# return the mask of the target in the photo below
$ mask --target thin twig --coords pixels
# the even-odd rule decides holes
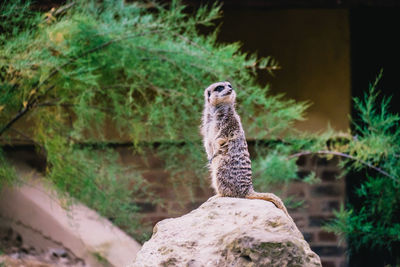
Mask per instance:
[[[39,98],[38,97],[36,98],[32,98],[31,101],[26,104],[24,108],[13,117],[0,131],[0,136],[8,129],[18,120],[26,114],[30,109],[34,107],[35,104]],[[55,85],[51,86],[45,91],[50,91],[51,89],[55,87]]]
[[[357,158],[348,154],[343,153],[334,151],[323,150],[321,151],[314,151],[316,152],[309,151],[305,151],[290,155],[288,158],[290,159],[306,155],[319,154],[326,154],[338,156],[350,159],[358,162],[382,174],[383,175],[388,177],[394,180],[395,182],[400,183],[398,179],[398,177],[396,177],[381,169],[363,160]]]
[[[76,3],[74,2],[70,2],[72,3],[67,4],[63,6],[62,6],[55,11],[54,14],[57,15],[58,15],[64,12],[70,8]]]
[[[195,77],[187,71],[181,66],[171,59],[168,58],[161,54],[157,51],[155,50],[151,50],[145,47],[141,46],[136,46],[140,49],[144,51],[148,51],[148,52],[157,54],[159,57],[160,58],[165,61],[168,62],[178,69],[180,70],[187,75],[193,80],[200,82],[200,80]]]
[[[198,48],[199,48],[208,53],[210,53],[210,51],[209,51],[203,47],[201,46],[197,43],[178,33],[174,33],[172,34],[180,38],[185,42],[192,45],[197,47]]]

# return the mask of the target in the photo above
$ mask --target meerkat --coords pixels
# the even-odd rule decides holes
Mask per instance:
[[[245,198],[250,199],[260,199],[272,202],[278,208],[283,210],[285,214],[290,217],[281,199],[272,193],[259,193],[254,191],[252,181],[252,177],[251,162],[245,135],[240,118],[235,109],[236,94],[229,82],[220,82],[210,85],[204,92],[205,103],[202,117],[201,132],[203,138],[203,142],[208,158],[208,164],[211,174],[212,186],[216,192],[216,196]]]

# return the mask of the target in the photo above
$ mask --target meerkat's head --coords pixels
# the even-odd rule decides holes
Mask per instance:
[[[213,84],[212,84],[208,87],[205,90],[204,95],[206,103],[211,104],[209,105],[216,106],[222,104],[235,104],[236,94],[231,85],[229,82],[218,82]]]

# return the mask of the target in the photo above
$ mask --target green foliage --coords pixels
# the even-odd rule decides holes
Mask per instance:
[[[7,161],[1,148],[0,149],[0,191],[4,185],[12,185],[17,179],[15,170],[11,164]]]
[[[239,43],[219,45],[216,41],[217,31],[213,30],[213,23],[221,14],[219,6],[202,7],[192,14],[184,13],[185,6],[175,0],[168,6],[138,1],[129,4],[122,0],[90,1],[76,1],[54,10],[44,13],[32,10],[28,1],[18,2],[9,0],[1,7],[0,60],[0,135],[5,141],[21,135],[30,139],[47,158],[46,177],[52,181],[61,192],[65,192],[101,212],[131,233],[135,233],[138,207],[131,203],[140,198],[150,198],[143,180],[138,172],[134,170],[127,172],[118,162],[115,152],[101,145],[113,142],[132,142],[138,154],[146,144],[158,143],[157,154],[166,161],[166,168],[170,171],[173,188],[181,196],[193,196],[193,187],[206,184],[204,177],[206,173],[206,160],[200,140],[199,127],[203,102],[203,91],[209,84],[222,80],[230,80],[237,90],[239,102],[239,112],[242,116],[248,138],[274,138],[283,134],[294,121],[301,119],[307,104],[298,104],[281,96],[269,96],[269,87],[259,87],[255,81],[256,71],[260,69],[271,71],[277,66],[272,58],[261,58],[241,52]],[[11,177],[8,165],[2,164],[1,172],[7,177]],[[205,35],[199,33],[199,26],[209,28],[212,33]],[[197,181],[181,177],[198,177]],[[294,167],[294,161],[283,167]],[[31,127],[20,127],[27,122]]]
[[[298,120],[302,120],[307,104],[284,99],[282,95],[270,96],[268,85],[262,88],[254,82],[257,69],[271,71],[277,67],[271,58],[261,58],[241,52],[239,44],[220,44],[216,42],[217,30],[213,30],[213,23],[221,14],[219,6],[203,7],[192,14],[185,13],[185,6],[175,0],[168,6],[138,1],[128,4],[123,1],[77,1],[43,14],[30,9],[29,1],[9,1],[0,7],[0,135],[4,140],[13,140],[17,130],[24,138],[28,137],[47,158],[46,175],[60,190],[94,208],[137,237],[138,209],[132,202],[144,198],[156,199],[147,191],[147,185],[137,170],[128,170],[119,164],[118,155],[104,144],[112,142],[131,142],[138,154],[147,144],[155,144],[158,155],[164,159],[171,174],[172,189],[180,196],[193,197],[193,187],[205,184],[206,162],[198,128],[203,104],[203,90],[211,83],[222,80],[230,80],[238,94],[238,108],[248,139],[256,141],[256,150],[253,158],[255,185],[265,191],[270,184],[297,179],[296,158],[303,155],[318,154],[330,158],[335,155],[343,158],[343,167],[360,171],[368,169],[373,171],[357,192],[363,200],[363,208],[350,207],[337,212],[336,219],[328,228],[349,238],[350,244],[356,248],[369,244],[388,247],[399,240],[399,178],[400,132],[398,128],[399,116],[387,112],[390,98],[377,105],[378,95],[373,85],[365,98],[354,100],[362,121],[355,122],[356,136],[350,134],[339,136],[332,131],[313,135],[296,133],[292,126]],[[0,185],[9,181],[16,174],[0,153]],[[312,184],[319,180],[312,174],[302,180]],[[199,33],[199,26],[208,27],[212,33],[205,35]],[[29,127],[20,126],[28,123]]]
[[[239,44],[217,45],[215,41],[215,33],[205,37],[197,33],[196,25],[208,25],[219,16],[219,7],[201,8],[193,17],[182,13],[184,6],[174,1],[169,10],[156,5],[154,13],[148,11],[138,3],[127,5],[122,2],[106,1],[102,5],[84,2],[76,4],[63,16],[52,23],[41,22],[35,30],[29,29],[26,35],[17,34],[13,39],[7,42],[0,52],[3,58],[1,68],[6,70],[7,76],[1,84],[5,94],[0,101],[7,113],[0,118],[3,124],[9,121],[11,115],[32,102],[33,107],[28,115],[32,120],[40,121],[43,111],[58,114],[60,122],[66,122],[73,112],[75,116],[67,134],[78,140],[105,139],[97,132],[108,117],[124,133],[128,132],[134,141],[189,140],[199,140],[198,131],[194,131],[198,126],[203,100],[203,88],[215,81],[232,78],[241,100],[240,109],[246,111],[249,136],[259,137],[271,136],[281,133],[283,126],[300,118],[305,105],[297,105],[280,97],[266,97],[269,87],[261,88],[255,85],[253,76],[257,62],[256,57],[239,52]],[[264,126],[269,123],[268,133]],[[83,132],[93,130],[85,136]]]
[[[303,180],[304,182],[312,185],[312,184],[316,184],[322,181],[316,176],[315,172],[311,172],[310,174],[303,178]]]
[[[267,191],[269,186],[277,183],[288,182],[298,177],[296,173],[298,169],[296,163],[296,159],[292,159],[288,160],[287,153],[284,153],[281,149],[274,147],[276,148],[270,150],[266,155],[256,157],[252,162],[252,167],[254,171],[253,175],[255,179],[254,185],[261,191]]]
[[[374,166],[378,166],[395,177],[393,181],[399,184],[400,170],[397,166],[399,162],[400,148],[400,132],[398,128],[398,124],[400,120],[399,114],[392,114],[388,113],[388,109],[390,102],[390,98],[384,98],[380,101],[378,101],[379,92],[376,91],[376,86],[381,77],[381,73],[376,79],[375,83],[370,85],[369,93],[364,95],[364,99],[354,99],[355,107],[360,117],[360,122],[356,121],[353,123],[357,134],[355,140],[349,144],[349,150],[351,155],[355,155],[361,160],[368,162]],[[358,169],[362,167],[358,162],[354,162],[354,168]]]
[[[304,182],[310,184],[318,183],[320,180],[313,171],[306,177],[299,178],[297,174],[298,170],[296,162],[299,156],[313,154],[321,151],[330,149],[329,141],[337,135],[331,130],[329,130],[322,134],[298,133],[295,136],[289,135],[282,139],[278,139],[265,142],[266,141],[260,141],[256,142],[255,150],[255,154],[252,160],[252,164],[254,183],[255,187],[261,191],[267,191],[271,186],[284,183],[285,184],[295,180]],[[329,160],[333,156],[327,155]]]
[[[36,27],[40,21],[40,17],[38,13],[32,12],[30,9],[30,1],[14,0],[16,1],[9,1],[4,4],[0,6],[0,33],[1,31],[0,40],[0,45],[5,44],[8,38],[21,34],[30,34],[27,30]]]
[[[104,266],[108,266],[109,264],[109,263],[106,258],[104,258],[99,252],[96,252],[92,253],[92,254],[100,264]]]
[[[329,224],[325,226],[326,230],[334,233],[340,236],[343,241],[348,240],[351,250],[357,250],[361,248],[382,248],[390,250],[393,246],[399,242],[400,238],[400,223],[398,218],[399,204],[399,200],[398,188],[394,187],[391,181],[386,178],[375,178],[369,177],[356,192],[362,198],[362,207],[358,209],[351,206],[347,209],[342,208],[335,213],[335,219]]]
[[[400,196],[399,192],[400,186],[400,130],[398,126],[400,119],[399,114],[392,114],[388,112],[390,98],[384,98],[379,102],[379,94],[376,87],[381,75],[380,74],[374,84],[370,85],[369,92],[365,94],[363,99],[354,99],[355,106],[359,113],[360,120],[353,122],[357,135],[348,143],[346,151],[353,159],[345,161],[343,165],[349,170],[357,171],[366,178],[356,192],[361,202],[359,206],[349,205],[348,210],[342,209],[336,213],[336,219],[325,228],[331,231],[341,235],[343,239],[347,238],[351,249],[358,249],[364,247],[369,247],[389,250],[400,243]]]
[[[253,163],[255,180],[255,185],[266,191],[269,185],[283,181],[288,182],[294,179],[300,179],[296,175],[297,167],[294,160],[303,155],[319,155],[329,159],[335,156],[340,157],[340,164],[345,172],[356,172],[361,176],[365,177],[356,192],[360,202],[355,205],[348,204],[347,209],[343,207],[335,213],[335,219],[324,228],[327,230],[333,232],[348,242],[350,252],[362,248],[375,248],[388,251],[400,245],[400,193],[400,142],[399,115],[388,112],[390,98],[380,98],[376,87],[381,75],[381,73],[362,99],[354,99],[355,107],[358,112],[358,118],[353,120],[354,130],[353,134],[343,134],[339,135],[330,130],[322,134],[312,135],[308,134],[295,138],[288,137],[278,141],[273,141],[258,147]],[[317,183],[320,179],[312,173],[308,176],[301,180],[311,184]],[[290,199],[287,204],[297,206]]]
[[[128,233],[134,236],[139,240],[143,240],[142,233],[138,231],[139,223],[138,216],[139,208],[133,202],[134,199],[145,198],[149,195],[146,190],[148,186],[141,177],[140,173],[130,168],[123,167],[117,162],[118,156],[112,149],[99,147],[93,148],[90,147],[68,146],[61,140],[53,139],[45,140],[45,148],[48,154],[49,168],[47,176],[61,192],[69,192],[69,195],[94,208],[101,214],[114,222]]]
[[[356,128],[360,134],[349,146],[349,152],[358,160],[347,163],[349,168],[363,173],[362,171],[372,166],[375,172],[366,175],[367,178],[356,191],[361,203],[360,207],[349,205],[348,210],[341,210],[336,214],[337,219],[327,226],[327,229],[346,237],[352,249],[358,249],[364,247],[370,247],[389,250],[399,244],[400,238],[399,232],[400,226],[399,213],[400,207],[399,188],[400,182],[398,174],[399,169],[398,144],[399,131],[397,126],[399,119],[398,115],[387,113],[388,100],[383,98],[380,108],[376,101],[378,95],[372,85],[369,94],[362,100],[356,99],[356,104],[360,112],[363,125],[359,123]],[[375,128],[385,122],[384,127]]]

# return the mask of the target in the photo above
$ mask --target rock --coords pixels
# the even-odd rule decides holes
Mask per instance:
[[[192,267],[205,266],[215,267],[222,266],[322,266],[319,257],[312,251],[293,221],[271,203],[267,201],[242,199],[236,198],[219,197],[211,198],[197,209],[181,217],[160,221],[154,228],[152,238],[146,242],[138,253],[136,259],[129,267],[162,266],[188,266]]]

